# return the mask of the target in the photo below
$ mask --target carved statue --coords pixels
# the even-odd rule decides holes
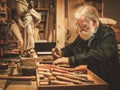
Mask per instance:
[[[39,23],[41,19],[40,14],[35,11],[32,6],[30,2],[29,5],[26,0],[16,0],[17,8],[16,6],[17,16],[17,24],[15,21],[14,23],[11,27],[11,29],[16,36],[20,42],[21,50],[21,55],[24,56],[28,56],[37,57],[37,55],[36,54],[32,54],[35,53],[34,46],[35,48],[34,43],[34,36],[33,36],[35,29],[36,24],[35,26],[35,24]]]

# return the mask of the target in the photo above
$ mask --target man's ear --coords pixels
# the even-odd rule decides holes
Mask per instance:
[[[93,20],[93,25],[95,28],[99,25],[98,24],[96,20]]]

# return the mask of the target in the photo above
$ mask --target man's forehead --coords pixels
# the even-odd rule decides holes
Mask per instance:
[[[78,21],[76,22],[82,23],[86,22],[86,20],[85,16],[82,16],[82,17],[75,19]]]

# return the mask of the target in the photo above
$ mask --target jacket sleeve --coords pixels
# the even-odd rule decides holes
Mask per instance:
[[[77,36],[77,37],[72,43],[65,47],[61,49],[62,51],[62,56],[66,57],[70,57],[70,56],[74,55],[74,50],[73,49],[80,41],[79,36]]]
[[[108,60],[115,59],[117,56],[118,51],[117,47],[117,43],[114,32],[111,32],[103,34],[104,36],[101,37],[96,39],[96,40],[93,41],[93,43],[96,43],[97,41],[97,44],[95,44],[94,48],[90,49],[87,53],[77,54],[73,56],[69,57],[69,61],[70,65],[74,67],[75,66],[81,65],[82,64],[89,65],[93,64],[92,65],[97,63],[97,64],[106,62]]]

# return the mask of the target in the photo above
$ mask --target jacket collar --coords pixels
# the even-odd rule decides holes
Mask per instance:
[[[99,25],[97,30],[95,34],[95,37],[93,38],[97,38],[100,37],[100,33],[102,29],[103,25],[101,22],[102,21],[99,21]]]

